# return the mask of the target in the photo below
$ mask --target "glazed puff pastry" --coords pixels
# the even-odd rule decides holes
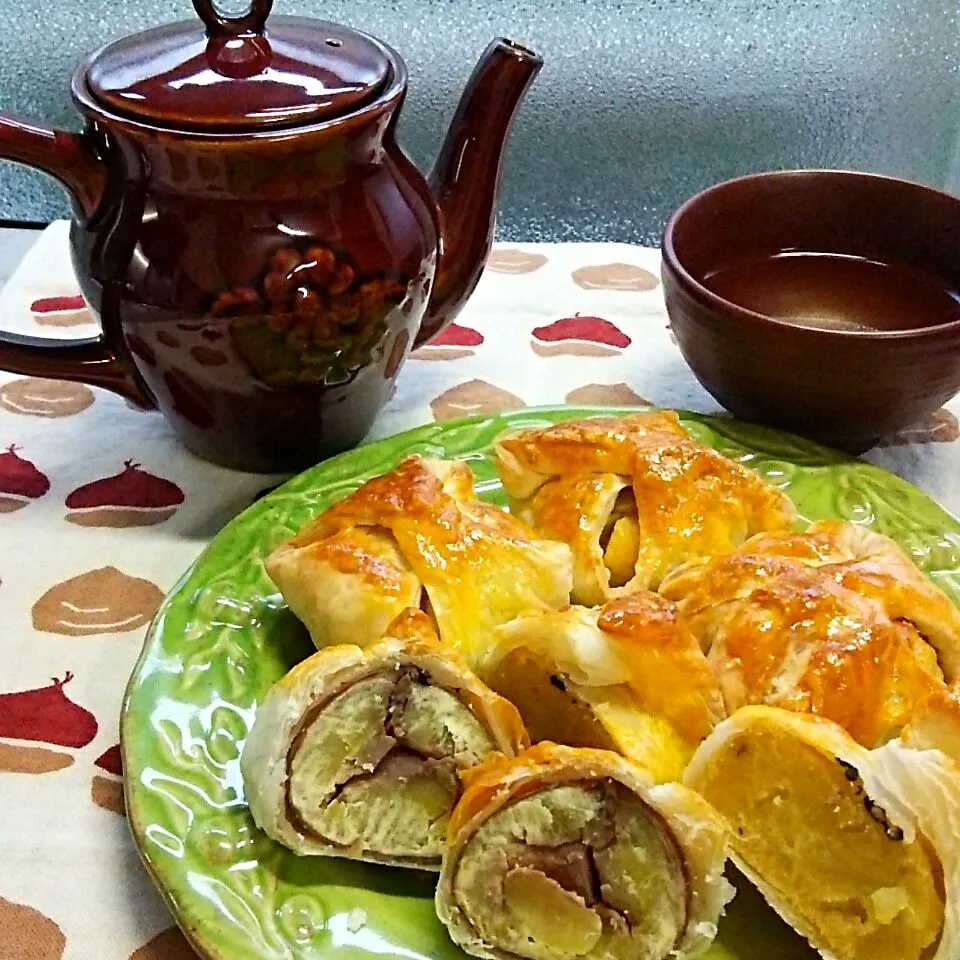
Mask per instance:
[[[697,641],[677,614],[675,605],[652,592],[640,591],[596,608],[573,606],[561,611],[531,612],[497,629],[496,644],[482,671],[492,688],[516,704],[534,741],[547,739],[573,746],[594,747],[617,751],[643,768],[658,782],[678,781],[695,749],[725,715],[719,686]]]
[[[544,741],[512,760],[497,757],[467,774],[467,787],[453,814],[436,897],[437,912],[455,942],[472,955],[484,958],[546,960],[662,960],[697,956],[713,941],[721,912],[733,891],[723,877],[727,837],[725,824],[699,795],[677,784],[652,786],[643,773],[619,755],[606,751],[564,747]]]
[[[438,870],[448,822],[461,788],[458,773],[496,753],[513,756],[529,743],[517,709],[484,686],[455,653],[441,646],[425,613],[412,609],[400,614],[384,639],[364,649],[350,644],[328,647],[299,664],[272,688],[258,711],[240,760],[246,798],[256,823],[270,837],[300,855],[338,856],[423,869]]]
[[[744,708],[718,726],[697,752],[686,772],[685,783],[702,794],[732,826],[732,857],[746,876],[754,882],[774,909],[826,957],[835,960],[955,960],[960,954],[960,852],[956,840],[960,827],[960,769],[939,750],[914,751],[897,739],[871,751],[860,746],[838,725],[816,717],[763,706]]]
[[[267,557],[266,569],[294,613],[305,623],[317,648],[346,642],[363,646],[377,639],[396,615],[408,607],[424,606],[435,619],[442,641],[459,649],[470,663],[485,653],[494,627],[529,609],[558,608],[568,603],[572,580],[572,558],[568,546],[539,536],[511,514],[475,499],[472,474],[466,463],[411,457],[390,473],[373,478],[343,500],[336,503]]]
[[[517,514],[543,535],[571,545],[574,557],[574,602],[592,607],[620,593],[657,587],[666,574],[687,560],[726,552],[760,530],[781,530],[794,524],[797,512],[789,498],[754,472],[688,437],[672,410],[614,418],[596,418],[525,430],[501,438],[496,445],[496,465]]]
[[[729,555],[691,564],[665,580],[661,593],[678,600],[679,611],[707,651],[707,661],[719,680],[728,713],[746,704],[764,704],[817,714],[835,721],[864,746],[875,747],[894,737],[946,689],[943,682],[953,680],[958,648],[957,612],[947,597],[926,581],[902,551],[885,536],[833,521],[815,524],[805,533],[764,534],[753,538]]]
[[[688,615],[746,594],[769,579],[766,566],[769,557],[782,558],[782,569],[796,569],[800,565],[817,569],[838,584],[874,602],[890,620],[904,620],[914,625],[936,652],[938,664],[949,683],[960,681],[960,611],[944,592],[927,579],[897,543],[884,535],[857,524],[826,519],[812,524],[805,532],[760,533],[734,550],[728,565],[724,560],[701,559],[676,570],[661,586],[662,594],[683,601],[683,611]],[[739,571],[736,556],[762,558],[757,565],[748,561]],[[750,566],[759,566],[760,573],[749,573]]]

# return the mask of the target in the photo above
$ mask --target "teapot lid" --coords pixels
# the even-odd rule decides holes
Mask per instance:
[[[392,58],[389,49],[365,34],[328,22],[296,17],[274,17],[265,28],[273,0],[252,0],[249,11],[233,18],[220,14],[212,0],[192,0],[202,22],[187,21],[149,30],[111,43],[93,57],[86,71],[85,85],[93,98],[110,111],[165,128],[216,132],[247,131],[312,123],[344,116],[374,99],[392,76]]]

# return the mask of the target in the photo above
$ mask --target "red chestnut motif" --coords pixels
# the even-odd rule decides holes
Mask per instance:
[[[30,501],[44,496],[50,488],[50,480],[29,461],[18,456],[16,452],[19,448],[11,444],[0,456],[0,513],[14,512],[26,506]]]
[[[538,355],[546,357],[562,355],[602,357],[619,355],[633,341],[613,324],[601,317],[575,315],[560,319],[548,325],[535,328],[532,332],[531,347]]]
[[[175,483],[143,471],[138,464],[128,460],[119,474],[92,482],[76,489],[66,499],[68,521],[82,526],[105,527],[147,526],[161,523],[172,517],[184,499],[183,491]]]
[[[418,360],[435,360],[442,361],[459,359],[474,356],[474,348],[484,343],[484,337],[480,332],[473,328],[452,323],[426,344],[415,352],[412,357]]]

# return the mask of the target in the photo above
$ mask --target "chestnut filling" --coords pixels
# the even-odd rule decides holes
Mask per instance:
[[[634,576],[640,548],[640,530],[637,507],[632,487],[626,487],[618,493],[614,506],[600,535],[599,544],[603,554],[603,559],[610,576],[609,585],[614,588],[626,585]]]
[[[676,948],[686,928],[689,905],[686,871],[680,850],[659,814],[619,783],[604,781],[553,785],[502,808],[479,828],[462,852],[453,887],[458,907],[484,942],[502,951],[537,960],[561,960],[572,956],[603,960],[643,960],[666,957]]]
[[[454,693],[430,683],[428,675],[413,666],[364,677],[338,695],[312,709],[303,720],[287,754],[287,816],[302,834],[358,851],[431,860],[441,856],[449,814],[459,794],[457,769],[474,765],[496,748],[483,725]]]

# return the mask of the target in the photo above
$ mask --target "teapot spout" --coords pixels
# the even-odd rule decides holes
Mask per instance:
[[[417,343],[425,343],[456,316],[477,285],[493,242],[502,157],[516,110],[543,64],[541,56],[511,41],[501,38],[491,43],[476,66],[462,96],[428,181],[439,208],[441,231],[440,253],[434,285]]]

